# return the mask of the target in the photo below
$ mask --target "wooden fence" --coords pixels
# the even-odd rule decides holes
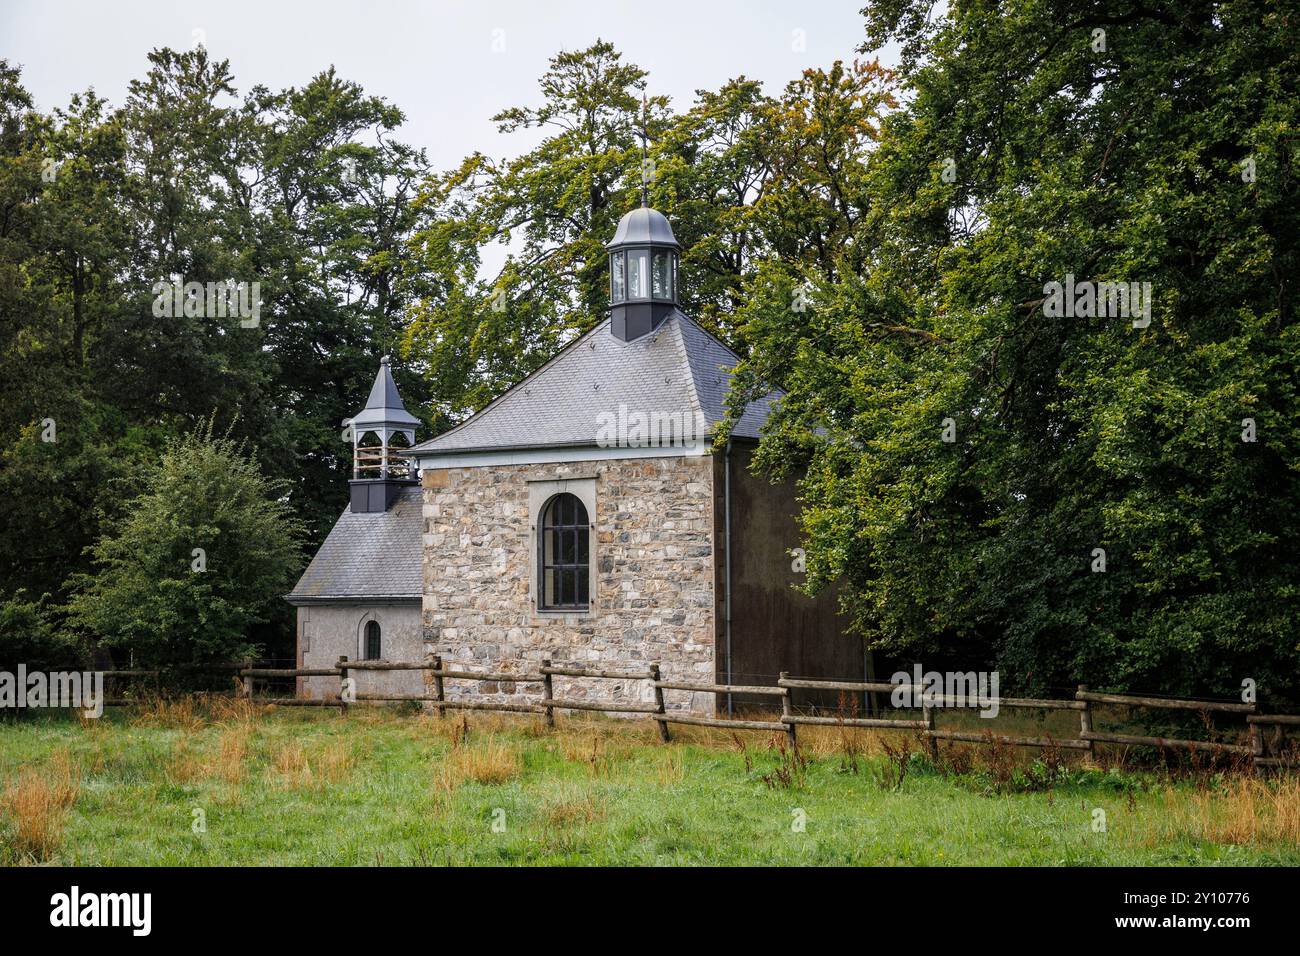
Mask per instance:
[[[795,712],[790,695],[793,690],[891,694],[901,686],[890,682],[841,681],[794,678],[782,671],[775,685],[740,685],[662,679],[659,664],[650,662],[644,670],[602,670],[573,665],[554,665],[550,659],[541,660],[535,672],[479,672],[432,655],[423,663],[352,661],[342,656],[334,668],[268,668],[245,663],[212,665],[201,669],[231,674],[241,680],[241,696],[263,704],[283,706],[336,707],[343,713],[354,703],[420,702],[444,716],[449,709],[541,714],[547,726],[554,726],[556,710],[590,711],[643,716],[656,722],[661,741],[670,741],[669,724],[783,733],[793,748],[800,725],[897,730],[921,734],[933,756],[940,740],[1003,746],[1070,749],[1092,753],[1096,744],[1134,745],[1247,757],[1258,767],[1300,767],[1300,757],[1284,752],[1284,728],[1300,727],[1300,715],[1258,714],[1256,704],[1102,693],[1080,686],[1072,699],[995,698],[999,708],[1077,711],[1080,726],[1076,737],[1031,737],[937,727],[936,711],[969,704],[959,698],[927,693],[919,686],[907,688],[920,703],[921,719],[805,714]],[[1097,705],[1139,707],[1209,713],[1245,714],[1248,744],[1106,732],[1094,729],[1094,710]],[[701,716],[667,709],[663,691],[778,698],[782,712],[774,719],[737,719]],[[652,702],[603,701],[555,697],[553,683],[553,677],[648,682]],[[327,698],[255,697],[256,680],[336,676],[341,684],[337,696]],[[542,696],[534,700],[512,701],[465,699],[446,695],[446,681],[541,684]],[[354,672],[421,671],[431,676],[431,693],[355,692]],[[106,677],[157,676],[157,671],[104,671]],[[127,698],[106,699],[108,706],[132,703]],[[1265,727],[1274,728],[1273,741],[1265,740]]]

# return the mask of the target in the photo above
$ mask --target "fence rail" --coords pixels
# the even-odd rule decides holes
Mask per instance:
[[[924,737],[933,755],[940,740],[977,744],[1093,751],[1096,744],[1150,747],[1251,757],[1257,767],[1292,767],[1300,765],[1300,758],[1280,751],[1285,728],[1300,727],[1300,715],[1256,713],[1256,704],[1093,692],[1081,684],[1072,699],[997,698],[998,707],[1078,712],[1079,726],[1077,737],[1028,736],[937,727],[937,710],[966,704],[956,697],[930,693],[921,687],[882,682],[793,678],[783,671],[774,685],[729,684],[661,678],[659,663],[650,663],[645,670],[601,669],[541,660],[536,672],[473,671],[467,663],[445,662],[435,654],[421,662],[352,661],[342,656],[334,667],[293,668],[259,667],[251,662],[205,665],[191,670],[230,674],[241,679],[241,696],[258,703],[278,706],[333,707],[346,714],[351,703],[419,702],[445,715],[447,710],[473,710],[538,714],[552,727],[556,710],[644,715],[656,724],[662,741],[669,741],[671,724],[785,734],[793,747],[799,726],[883,729],[917,733]],[[1101,705],[1244,715],[1249,744],[1160,737],[1094,730],[1094,707]],[[921,701],[921,718],[801,714],[794,711],[791,694],[795,689],[860,693],[906,690]],[[782,712],[772,719],[729,719],[667,709],[663,691],[779,698]],[[556,697],[552,683],[555,676],[579,679],[646,682],[651,700],[598,700]],[[341,684],[337,696],[321,698],[255,696],[255,680],[337,676]],[[351,673],[355,672],[420,671],[431,677],[432,692],[414,693],[356,691]],[[512,701],[448,698],[447,680],[503,684],[541,684],[541,697]],[[107,678],[159,677],[158,670],[125,669],[103,672]],[[131,705],[129,698],[115,697],[104,700],[107,706]],[[1261,729],[1273,727],[1274,743],[1271,751]]]

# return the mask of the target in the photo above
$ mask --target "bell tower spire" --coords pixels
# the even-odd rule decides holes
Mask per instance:
[[[409,462],[399,449],[414,445],[419,420],[407,411],[398,391],[390,369],[391,358],[386,355],[382,359],[366,405],[357,415],[343,422],[350,432],[353,449],[353,475],[350,483],[352,512],[358,513],[387,511],[402,487],[415,484],[415,476]]]

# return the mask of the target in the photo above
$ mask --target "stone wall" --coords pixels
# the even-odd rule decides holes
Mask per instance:
[[[715,594],[712,537],[714,532],[712,455],[547,464],[522,464],[424,471],[424,576],[423,619],[425,650],[484,671],[533,672],[541,659],[614,669],[626,666],[637,671],[650,661],[660,661],[664,678],[712,682],[714,675]],[[536,538],[533,525],[539,502],[564,485],[566,481],[580,498],[594,501],[592,549],[592,604],[589,614],[538,612],[535,597]],[[649,683],[555,678],[555,695],[593,700],[652,701]],[[448,697],[490,695],[505,700],[519,693],[540,694],[540,685],[494,684],[448,680]],[[670,691],[665,694],[669,708],[712,713],[714,695]]]
[[[417,662],[422,659],[423,647],[419,605],[414,603],[361,605],[340,603],[302,606],[298,608],[298,667],[303,668],[332,668],[342,655],[354,660],[364,657],[363,638],[366,621],[377,620],[381,628],[381,660],[397,662]],[[379,692],[418,694],[423,692],[423,671],[351,671],[357,692]],[[335,697],[339,691],[339,680],[334,677],[299,678],[299,695],[312,698]]]

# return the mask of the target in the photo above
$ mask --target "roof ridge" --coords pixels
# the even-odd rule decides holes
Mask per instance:
[[[703,417],[706,421],[708,417],[699,393],[698,385],[695,379],[695,370],[686,345],[684,332],[678,319],[687,317],[679,310],[674,310],[673,317],[678,351],[685,369],[689,394],[694,405],[692,412],[692,424]]]
[[[722,339],[712,333],[700,323],[682,311],[678,310],[677,314],[696,329],[718,345],[738,362],[742,360],[741,356],[727,345]]]

